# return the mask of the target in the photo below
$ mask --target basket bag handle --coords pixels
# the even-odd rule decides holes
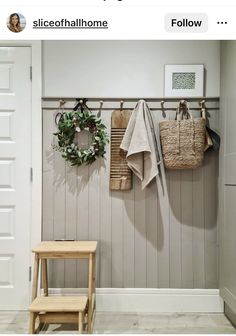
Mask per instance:
[[[201,103],[200,101],[200,111],[201,119],[202,117],[205,121],[205,125],[207,126],[206,111],[205,102],[204,99]],[[213,143],[208,131],[206,127],[205,145],[205,147],[204,151],[205,151],[209,148],[213,146]]]
[[[179,103],[178,108],[177,106],[175,121],[176,119],[178,123],[178,127],[177,146],[177,152],[180,153],[180,121],[185,119],[189,119],[192,121],[193,135],[192,144],[193,142],[193,154],[195,154],[195,126],[192,113],[189,108],[187,101],[183,101],[182,99]]]
[[[187,101],[183,100],[182,99],[179,103],[178,107],[177,107],[175,120],[179,121],[185,119],[193,119],[193,117],[192,113],[189,108]]]

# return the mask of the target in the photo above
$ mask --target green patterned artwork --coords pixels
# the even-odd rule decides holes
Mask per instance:
[[[195,72],[174,72],[172,75],[172,89],[180,90],[181,89],[195,89],[196,80],[196,76]]]

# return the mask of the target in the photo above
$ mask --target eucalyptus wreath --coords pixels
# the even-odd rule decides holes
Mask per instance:
[[[57,137],[58,143],[55,147],[56,150],[62,152],[62,156],[65,160],[70,162],[72,166],[79,166],[82,164],[88,165],[92,163],[99,157],[103,157],[105,153],[105,147],[109,140],[108,135],[106,131],[106,126],[102,122],[102,120],[95,115],[91,113],[88,109],[81,108],[70,112],[63,112],[60,116],[59,120],[57,124],[58,130],[59,131],[53,134]],[[77,133],[82,131],[87,130],[91,134],[89,147],[85,149],[80,147],[80,145],[75,143],[75,138]]]

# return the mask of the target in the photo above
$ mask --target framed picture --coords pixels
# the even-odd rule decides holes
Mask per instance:
[[[165,91],[164,93],[165,97],[204,97],[204,65],[165,65]]]

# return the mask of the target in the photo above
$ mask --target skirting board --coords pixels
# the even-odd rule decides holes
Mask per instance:
[[[99,288],[96,290],[97,304],[97,312],[110,312],[155,313],[223,313],[224,309],[223,301],[219,295],[219,289],[136,289],[130,288],[126,289],[116,288]],[[65,289],[56,288],[52,289],[49,289],[49,295],[78,295],[83,293],[87,293],[87,289]]]

